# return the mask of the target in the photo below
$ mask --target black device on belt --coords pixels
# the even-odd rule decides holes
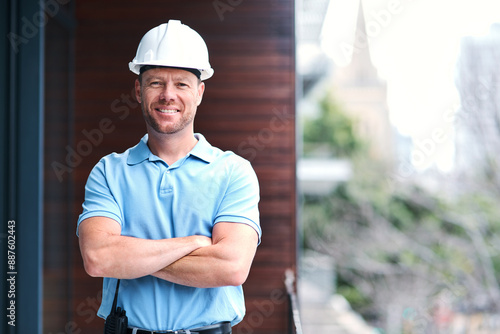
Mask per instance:
[[[231,334],[231,322],[223,322],[217,324],[201,327],[189,330],[167,331],[154,331],[142,330],[138,329],[135,333],[138,334],[182,334],[186,333],[195,334]],[[134,329],[128,327],[127,334],[132,334],[134,333]]]
[[[126,311],[117,306],[117,300],[120,282],[120,280],[117,281],[116,289],[112,306],[110,313],[106,319],[104,329],[104,334],[125,334],[127,330],[128,324],[128,319],[126,315]]]

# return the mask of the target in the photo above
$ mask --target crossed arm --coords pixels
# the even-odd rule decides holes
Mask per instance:
[[[256,249],[258,241],[258,235],[253,228],[245,224],[220,222],[215,225],[212,232],[212,238],[201,236],[192,236],[155,240],[135,238],[121,235],[121,226],[115,221],[109,218],[101,217],[94,217],[84,220],[79,227],[79,241],[85,269],[89,275],[96,277],[109,277],[129,279],[150,275],[179,284],[197,287],[214,287],[232,285],[240,285],[246,280]]]

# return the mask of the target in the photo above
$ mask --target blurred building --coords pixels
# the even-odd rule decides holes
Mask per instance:
[[[307,97],[314,88],[326,78],[331,66],[331,62],[321,48],[321,35],[330,0],[296,0],[297,11],[296,16],[296,39],[297,61],[297,91],[298,103]]]
[[[322,47],[325,22],[329,8],[333,4],[328,0],[297,0],[297,25],[296,29],[297,57],[297,113],[299,117],[307,117],[318,113],[318,101],[324,96],[330,84],[330,76],[333,70],[334,64]],[[316,159],[308,159],[300,157],[298,161],[297,172],[300,191],[305,194],[318,195],[325,195],[329,193],[341,182],[347,181],[351,174],[351,167],[349,162],[345,160],[320,158]],[[299,125],[297,137],[298,153],[302,153],[302,130]]]
[[[348,66],[336,68],[333,78],[333,88],[334,99],[342,105],[344,109],[356,121],[358,135],[370,144],[372,158],[389,163],[394,159],[393,129],[390,123],[387,102],[387,84],[379,78],[377,70],[372,63],[362,1],[360,1],[355,36],[352,48],[352,58]]]
[[[352,49],[352,57],[346,67],[336,66],[322,47],[323,42],[322,38],[332,34],[326,27],[327,14],[329,10],[327,1],[321,0],[297,2],[299,6],[297,21],[297,70],[298,80],[297,114],[309,116],[318,112],[318,100],[329,92],[333,94],[332,98],[355,120],[357,134],[369,144],[371,157],[390,166],[394,165],[395,153],[393,134],[394,130],[390,123],[387,102],[387,84],[381,80],[376,69],[372,63],[364,12],[361,0],[358,8],[355,32],[352,45],[343,48]],[[300,159],[298,171],[299,184],[302,191],[312,194],[323,194],[327,193],[340,182],[345,182],[350,176],[351,172],[348,161],[329,160],[316,160],[311,162]],[[317,187],[317,182],[323,182],[321,187]],[[298,151],[301,151],[300,141]],[[322,174],[318,171],[327,171]]]
[[[467,36],[462,39],[458,64],[456,84],[460,95],[460,108],[456,115],[456,171],[459,176],[475,177],[479,175],[489,175],[499,181],[497,169],[500,163],[500,157],[499,153],[500,143],[500,68],[498,64],[500,57],[500,22],[492,25],[488,34],[483,36]]]

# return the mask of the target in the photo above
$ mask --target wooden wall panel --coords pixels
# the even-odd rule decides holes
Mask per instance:
[[[65,147],[70,144],[68,139],[71,134],[71,91],[70,76],[72,64],[69,55],[71,47],[71,35],[69,29],[55,19],[48,21],[45,27],[45,75],[44,90],[45,94],[44,107],[44,192],[43,196],[44,206],[43,255],[43,333],[61,333],[71,317],[68,305],[71,303],[70,289],[71,281],[71,253],[76,239],[72,222],[72,216],[70,200],[72,196],[70,177],[67,173],[56,173],[53,167],[55,163],[64,163],[66,153]]]
[[[287,301],[283,282],[285,270],[296,266],[296,246],[295,127],[295,89],[294,2],[286,0],[218,1],[232,7],[232,11],[218,12],[214,6],[215,1],[178,1],[150,0],[146,1],[118,0],[106,1],[86,0],[77,2],[76,87],[75,146],[86,140],[82,132],[97,129],[104,118],[111,122],[111,130],[104,134],[101,143],[93,146],[90,154],[84,157],[72,173],[75,189],[75,211],[79,213],[86,179],[93,165],[104,155],[115,151],[120,152],[136,144],[145,132],[144,122],[132,92],[135,75],[128,71],[128,63],[134,56],[141,37],[149,29],[172,18],[180,20],[199,32],[207,42],[212,66],[215,70],[214,76],[206,82],[206,92],[195,121],[195,130],[204,134],[213,145],[225,150],[232,150],[251,161],[261,182],[261,221],[263,236],[248,280],[244,286],[247,308],[247,318],[233,332],[271,334],[286,333],[288,324]],[[101,280],[88,277],[83,271],[79,250],[74,251],[74,321],[85,334],[102,330],[102,321],[91,315],[100,297]]]

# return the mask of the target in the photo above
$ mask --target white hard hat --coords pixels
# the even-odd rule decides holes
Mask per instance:
[[[195,31],[186,25],[182,24],[179,20],[169,20],[169,21],[154,28],[147,32],[142,38],[137,50],[136,56],[129,64],[130,70],[136,74],[140,74],[140,68],[145,65],[175,67],[200,70],[201,74],[201,80],[205,80],[211,77],[215,71],[210,66],[207,46],[202,37]]]

